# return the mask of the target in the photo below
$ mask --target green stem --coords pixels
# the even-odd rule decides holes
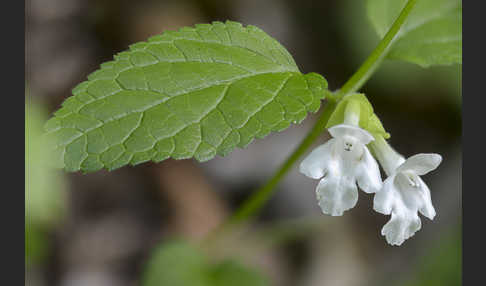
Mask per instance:
[[[296,161],[300,158],[311,145],[322,133],[331,115],[334,111],[337,105],[337,103],[333,101],[328,101],[317,121],[308,134],[292,154],[287,159],[273,176],[268,180],[266,184],[257,189],[237,210],[225,223],[212,232],[201,242],[206,245],[212,242],[216,238],[236,224],[256,215],[257,213],[268,200],[275,191],[275,187],[279,182],[291,168]]]
[[[247,200],[243,204],[233,215],[228,221],[229,224],[236,223],[256,214],[256,213],[270,197],[275,190],[275,187],[278,183],[292,167],[294,163],[298,160],[318,137],[324,129],[330,116],[333,112],[336,106],[336,103],[329,101],[312,129],[297,148],[287,159],[274,175],[270,179],[267,183],[255,191],[253,195]]]
[[[365,61],[346,83],[342,87],[339,91],[338,98],[340,98],[348,94],[359,90],[363,85],[375,71],[387,54],[390,48],[392,43],[409,15],[417,0],[409,0],[398,17],[383,38]]]
[[[300,158],[324,130],[330,116],[333,112],[341,98],[349,93],[357,91],[368,79],[374,72],[386,55],[392,43],[411,11],[417,0],[409,0],[393,24],[384,37],[370,55],[360,67],[344,85],[335,96],[329,97],[326,107],[309,133],[293,153],[288,158],[266,184],[255,191],[223,225],[219,230],[223,229],[230,225],[240,222],[256,215],[261,208],[268,200],[275,191],[275,187],[291,168],[296,161]]]

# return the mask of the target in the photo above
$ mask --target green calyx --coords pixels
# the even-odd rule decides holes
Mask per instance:
[[[372,134],[374,137],[381,136],[386,139],[390,138],[390,134],[386,132],[381,122],[374,112],[371,104],[363,93],[355,93],[344,97],[340,100],[335,110],[331,116],[325,128],[329,128],[336,125],[345,123],[347,117],[349,121],[349,118],[352,114],[359,115],[359,120],[358,125]]]

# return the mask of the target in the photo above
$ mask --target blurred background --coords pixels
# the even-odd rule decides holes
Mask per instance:
[[[26,285],[99,286],[123,286],[142,285],[150,267],[167,272],[174,265],[154,261],[155,250],[176,238],[193,243],[199,242],[261,184],[268,178],[311,128],[318,115],[310,115],[302,124],[253,142],[244,150],[238,149],[223,158],[219,157],[203,164],[192,160],[167,160],[159,164],[146,163],[133,167],[124,167],[113,172],[101,171],[87,175],[49,170],[43,165],[50,160],[39,137],[44,122],[71,93],[72,88],[116,53],[127,49],[128,45],[164,31],[194,24],[228,19],[258,26],[285,46],[293,56],[302,72],[318,72],[327,78],[331,90],[338,89],[358,67],[379,41],[366,16],[365,1],[349,0],[332,1],[294,0],[175,0],[171,1],[139,0],[26,0],[26,240]],[[422,216],[422,229],[400,247],[389,246],[379,232],[389,218],[372,211],[372,196],[360,191],[358,205],[340,218],[322,215],[315,199],[316,180],[309,179],[293,168],[279,186],[277,192],[251,227],[238,235],[230,236],[205,253],[211,264],[229,257],[262,276],[268,285],[336,286],[461,285],[462,266],[461,201],[462,185],[461,124],[461,65],[424,69],[409,63],[386,61],[363,89],[391,137],[392,146],[407,157],[417,153],[437,152],[443,156],[443,161],[437,170],[423,177],[432,191],[432,200],[438,214],[432,222]],[[329,137],[324,133],[315,145],[324,143]],[[258,285],[240,278],[241,285]],[[151,285],[167,285],[153,280]]]

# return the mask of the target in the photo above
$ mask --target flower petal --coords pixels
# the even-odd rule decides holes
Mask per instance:
[[[430,190],[423,180],[419,177],[418,177],[420,185],[420,196],[421,194],[423,205],[419,208],[419,212],[423,215],[431,220],[433,220],[436,214],[435,208],[433,206],[431,200]]]
[[[360,188],[367,193],[375,193],[379,191],[382,187],[382,183],[380,171],[377,163],[375,159],[374,159],[366,146],[363,146],[363,155],[361,160],[356,169],[356,176],[357,182]]]
[[[397,214],[393,211],[391,218],[388,223],[384,225],[382,229],[381,234],[385,236],[388,243],[392,245],[400,245],[407,239],[414,235],[416,231],[420,230],[421,226],[421,221],[417,214],[415,213]]]
[[[436,169],[441,162],[442,158],[439,154],[431,153],[423,154],[425,153],[421,153],[410,157],[402,164],[397,168],[397,172],[401,172],[409,170],[413,170],[418,176],[424,175],[433,170]]]
[[[343,212],[352,208],[356,205],[358,198],[358,193],[356,183],[345,176],[332,176],[335,174],[329,173],[319,183],[316,189],[316,194],[319,206],[320,206],[323,213],[335,216],[341,216]]]
[[[361,143],[365,144],[365,145],[374,140],[374,137],[367,131],[357,126],[354,126],[346,124],[341,124],[328,128],[329,133],[334,137],[337,138],[342,138],[346,135],[352,136],[358,139]]]
[[[331,149],[333,142],[337,139],[329,139],[326,143],[319,146],[312,151],[300,164],[299,171],[303,174],[311,178],[315,179],[319,179],[323,177],[327,170],[327,166],[331,158]]]
[[[381,190],[376,193],[374,197],[373,204],[373,209],[378,212],[387,215],[391,214],[393,205],[395,198],[395,194],[397,191],[395,188],[394,182],[395,176],[389,176],[385,181]]]

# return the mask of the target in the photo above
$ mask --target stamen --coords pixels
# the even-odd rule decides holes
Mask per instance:
[[[412,174],[407,174],[407,177],[409,181],[410,186],[417,188],[419,187],[419,183],[417,182]]]

